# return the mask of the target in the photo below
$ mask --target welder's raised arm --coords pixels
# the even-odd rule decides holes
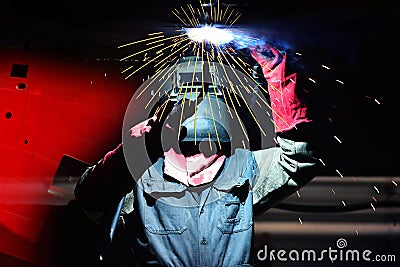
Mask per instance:
[[[111,218],[108,218],[107,213],[112,213],[124,195],[131,191],[134,185],[134,179],[129,175],[129,171],[124,158],[122,143],[113,150],[108,152],[100,161],[86,169],[87,170],[83,173],[74,190],[75,198],[80,208],[82,208],[89,218],[98,223],[102,223]]]
[[[259,63],[262,68],[263,74],[267,82],[275,128],[277,135],[278,146],[270,149],[255,151],[254,154],[258,167],[258,172],[256,182],[254,186],[254,201],[257,214],[273,206],[281,200],[294,192],[304,185],[317,175],[320,165],[315,150],[315,144],[312,136],[314,124],[312,119],[308,115],[306,103],[296,93],[296,83],[297,73],[291,73],[287,74],[285,71],[286,63],[286,54],[269,45],[261,47],[250,47],[252,57]],[[265,51],[269,51],[269,54],[273,57],[265,56]]]
[[[275,128],[276,132],[284,132],[294,128],[299,124],[305,122],[311,122],[311,119],[307,117],[307,107],[305,103],[296,93],[297,73],[286,74],[286,54],[277,50],[276,48],[267,45],[262,47],[250,48],[252,57],[260,64],[265,78],[268,84],[268,88],[271,104],[271,108],[274,120]],[[270,58],[262,54],[268,49],[274,57]]]
[[[106,213],[114,211],[116,206],[124,196],[132,190],[135,183],[135,181],[130,172],[126,163],[122,142],[114,149],[106,154],[100,161],[86,169],[77,184],[74,191],[75,197],[80,207],[84,209],[86,213],[93,220],[100,220],[107,219]],[[151,131],[150,121],[155,121],[155,116],[137,124],[129,129],[129,135],[134,141],[143,138],[144,133]]]

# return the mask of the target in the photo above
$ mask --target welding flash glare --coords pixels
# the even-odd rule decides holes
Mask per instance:
[[[201,42],[205,42],[212,43],[216,45],[222,45],[230,42],[234,40],[234,34],[232,34],[229,30],[215,27],[207,25],[197,28],[184,28],[183,30],[192,41]]]

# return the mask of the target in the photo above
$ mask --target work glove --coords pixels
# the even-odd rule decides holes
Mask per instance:
[[[276,132],[285,132],[295,128],[297,124],[304,122],[309,122],[312,120],[307,117],[307,107],[304,101],[300,99],[296,93],[296,83],[297,73],[293,73],[287,76],[285,72],[286,62],[286,54],[269,45],[250,47],[249,48],[251,56],[255,59],[262,69],[263,74],[268,84],[268,91],[270,96],[271,106]]]

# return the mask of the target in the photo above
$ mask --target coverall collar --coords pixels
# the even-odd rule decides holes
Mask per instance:
[[[164,178],[163,170],[164,160],[165,159],[161,158],[147,170],[141,178],[144,191],[149,194],[160,193],[180,193],[184,192],[187,188],[187,186],[173,179],[169,180]],[[219,175],[216,176],[216,180],[213,186],[218,190],[223,191],[227,191],[234,187],[242,184],[242,178],[239,174],[230,175],[229,169],[229,165],[232,164],[230,157],[226,158]]]

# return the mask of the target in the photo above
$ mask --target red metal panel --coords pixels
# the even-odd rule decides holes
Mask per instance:
[[[68,60],[56,55],[37,54],[27,51],[0,51],[0,213],[0,231],[1,235],[0,252],[38,264],[42,261],[33,247],[39,242],[44,226],[50,215],[53,195],[48,192],[60,161],[64,154],[91,164],[97,161],[104,153],[112,148],[120,141],[123,118],[130,99],[139,83],[132,80],[125,80],[121,73],[120,65],[113,62],[96,62]],[[27,78],[9,76],[13,64],[29,65]],[[24,89],[18,89],[18,83],[27,85]]]

